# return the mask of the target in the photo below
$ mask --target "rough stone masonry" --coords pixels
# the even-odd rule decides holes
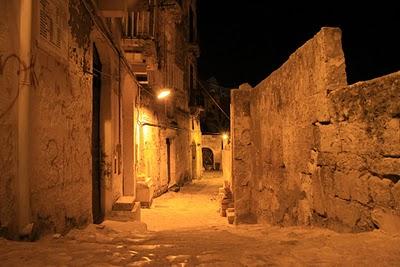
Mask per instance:
[[[315,36],[301,47],[278,69],[254,88],[246,84],[232,91],[232,170],[236,217],[238,223],[249,221],[264,222],[281,225],[319,225],[339,231],[366,231],[379,228],[391,231],[400,231],[400,154],[400,72],[347,86],[344,55],[341,44],[341,30],[336,28],[323,28]]]

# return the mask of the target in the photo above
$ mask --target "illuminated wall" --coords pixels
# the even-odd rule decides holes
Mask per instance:
[[[278,69],[254,88],[244,85],[232,93],[232,171],[237,222],[257,221],[283,225],[319,225],[341,231],[366,231],[378,228],[397,232],[400,223],[399,174],[399,143],[400,77],[397,73],[348,86],[346,81],[345,62],[341,44],[341,30],[334,28],[324,28],[301,47]]]
[[[9,39],[0,43],[1,72],[0,77],[1,88],[6,88],[6,94],[1,97],[0,108],[2,128],[0,134],[1,157],[0,168],[3,172],[0,177],[0,227],[8,227],[10,232],[16,233],[32,221],[40,232],[63,232],[71,228],[92,222],[92,126],[93,105],[92,82],[94,75],[101,75],[100,113],[100,138],[101,160],[99,169],[100,175],[100,204],[103,215],[107,217],[116,199],[125,194],[133,195],[135,191],[133,152],[134,140],[132,124],[137,86],[135,80],[112,47],[111,43],[94,23],[92,14],[88,12],[93,6],[85,6],[84,2],[76,0],[66,1],[50,1],[47,6],[41,0],[35,0],[31,7],[20,7],[15,3],[1,3],[1,12],[8,10],[3,16],[10,16],[10,20],[0,27],[0,40]],[[97,47],[102,67],[101,71],[93,69],[93,44]],[[3,65],[3,60],[13,54],[12,60]],[[18,86],[18,80],[23,78],[23,88]],[[116,30],[114,20],[109,30]],[[23,56],[25,50],[29,51],[30,57]],[[19,63],[23,70],[18,78]],[[18,229],[11,229],[14,224]],[[24,28],[26,20],[28,27]],[[32,36],[32,41],[26,39]],[[20,151],[15,150],[18,145]]]
[[[190,84],[195,83],[195,77],[189,75],[190,65],[196,67],[197,57],[189,50],[187,18],[190,6],[195,6],[195,1],[183,1],[182,6],[174,5],[155,7],[154,15],[156,40],[150,41],[137,36],[129,37],[127,41],[127,53],[133,49],[140,50],[135,46],[128,47],[133,42],[138,42],[142,50],[131,56],[130,61],[133,65],[138,64],[134,56],[143,58],[147,65],[148,84],[141,90],[138,123],[136,127],[138,134],[136,138],[137,160],[137,175],[140,180],[150,180],[156,196],[161,194],[174,184],[181,185],[186,181],[200,177],[201,173],[201,136],[199,124],[198,111],[189,109],[189,102]],[[158,93],[164,89],[169,89],[172,93],[163,99],[157,99]],[[157,51],[150,49],[156,42],[159,47]],[[140,1],[144,6],[148,1]],[[192,42],[191,46],[195,47],[198,45]],[[138,8],[137,13],[142,9]]]
[[[18,169],[18,102],[16,102],[19,89],[19,80],[22,79],[26,80],[26,71],[18,72],[20,67],[19,42],[19,37],[17,33],[19,32],[19,16],[16,16],[20,7],[18,1],[0,1],[0,15],[2,19],[2,23],[0,23],[0,97],[0,235],[9,228],[11,232],[16,232],[18,227],[17,218],[17,192],[16,192]]]

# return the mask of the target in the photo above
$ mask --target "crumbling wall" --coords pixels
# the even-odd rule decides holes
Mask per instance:
[[[17,106],[17,98],[19,90],[19,79],[21,75],[26,77],[27,70],[20,71],[28,62],[21,62],[19,56],[19,42],[18,38],[19,26],[19,5],[18,1],[0,1],[0,16],[2,20],[0,24],[0,235],[7,234],[8,230],[13,231],[12,227],[17,226],[16,219],[16,188],[18,151],[17,150],[18,135]]]
[[[253,89],[244,89],[234,90],[232,94],[232,115],[233,177],[235,208],[238,223],[252,217],[259,222],[267,222],[280,225],[309,224],[322,225],[341,231],[361,231],[396,225],[398,209],[399,149],[399,73],[347,87],[343,52],[341,48],[341,31],[333,28],[323,28],[320,32],[290,56],[287,62]],[[246,113],[247,105],[250,111]]]
[[[33,1],[31,11],[30,5],[26,5],[27,20],[32,12],[32,22],[24,33],[19,34],[20,6],[16,3],[1,3],[0,9],[9,20],[0,24],[0,81],[1,89],[5,88],[0,97],[0,160],[0,232],[9,225],[25,227],[27,220],[34,223],[39,232],[49,231],[64,232],[71,228],[92,222],[92,123],[93,105],[92,84],[94,76],[101,77],[100,96],[99,124],[101,156],[99,170],[101,174],[99,204],[104,215],[108,215],[114,202],[124,193],[123,188],[129,193],[134,194],[133,159],[133,124],[134,97],[137,91],[134,77],[130,75],[121,62],[120,55],[114,51],[94,23],[87,9],[95,8],[91,5],[78,0],[69,1]],[[98,49],[102,70],[94,69],[92,65],[94,42]],[[18,176],[18,165],[28,165],[26,181],[23,175]],[[29,59],[21,59],[26,50],[31,54]],[[21,103],[21,88],[28,90]],[[26,135],[27,140],[18,137],[22,134]],[[20,167],[22,174],[25,169]],[[32,35],[32,42],[28,37]]]
[[[71,1],[62,12],[69,14],[67,29],[67,40],[68,57],[60,50],[46,50],[51,44],[41,38],[37,28],[33,28],[33,36],[39,45],[34,47],[32,53],[35,58],[35,73],[38,83],[31,96],[31,124],[30,156],[31,160],[30,173],[30,184],[32,221],[36,222],[40,230],[61,232],[67,229],[88,223],[92,221],[91,210],[92,175],[91,171],[92,89],[92,77],[84,73],[84,69],[89,70],[92,62],[90,35],[92,23],[88,15],[77,1]],[[36,4],[34,21],[39,20]]]
[[[245,222],[252,222],[256,218],[252,211],[251,204],[251,192],[254,185],[252,177],[252,158],[253,160],[252,149],[253,145],[252,138],[250,108],[250,97],[252,92],[248,85],[238,90],[231,90],[231,129],[232,151],[232,184],[234,196],[234,204],[236,220],[236,223]]]
[[[340,222],[340,230],[357,231],[368,230],[378,227],[388,231],[399,231],[400,222],[400,188],[400,117],[400,72],[365,82],[361,82],[334,91],[329,94],[331,117],[329,123],[315,125],[320,141],[319,148],[315,154],[317,170],[313,179],[313,218],[317,223],[331,227],[336,228],[336,221]]]
[[[293,54],[286,63],[253,89],[245,89],[249,92],[234,91],[233,98],[239,98],[237,94],[250,94],[249,112],[250,123],[247,127],[246,135],[246,153],[252,157],[245,159],[250,162],[251,176],[246,178],[251,180],[250,189],[247,193],[250,200],[250,214],[260,221],[281,224],[309,223],[311,216],[310,200],[311,194],[310,189],[312,171],[309,166],[312,159],[316,143],[313,128],[316,123],[325,121],[329,119],[326,97],[327,91],[346,84],[344,60],[340,41],[341,35],[339,30],[325,28]],[[237,157],[236,152],[237,148],[233,140],[233,174],[238,166],[235,162]]]
[[[254,187],[252,191],[252,211],[260,221],[267,221],[286,225],[299,223],[306,224],[310,223],[311,214],[310,199],[312,193],[310,189],[312,182],[314,152],[318,144],[314,131],[314,125],[329,121],[329,116],[326,96],[329,91],[346,84],[344,57],[341,47],[341,30],[325,28],[290,56],[289,60],[256,87],[251,97],[252,134],[254,145],[253,156],[254,154],[253,168]]]

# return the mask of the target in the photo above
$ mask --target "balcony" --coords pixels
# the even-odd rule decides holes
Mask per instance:
[[[123,24],[124,28],[123,30],[124,38],[133,39],[154,39],[155,35],[155,26],[156,26],[155,22],[154,11],[143,10],[141,11],[136,11],[128,12],[128,15]]]
[[[155,26],[153,12],[146,10],[141,11],[137,11],[129,12],[127,17],[123,23],[123,36],[121,41],[121,45],[125,52],[125,55],[131,65],[132,69],[141,85],[149,85],[149,71],[157,69],[157,52],[154,38],[155,34]]]
[[[157,65],[156,60],[155,51],[151,52],[151,46],[147,47],[147,51],[142,43],[128,42],[131,41],[135,41],[132,39],[124,39],[123,46],[125,50],[125,56],[130,64],[133,71],[139,83],[143,85],[149,85],[149,72],[155,70]]]

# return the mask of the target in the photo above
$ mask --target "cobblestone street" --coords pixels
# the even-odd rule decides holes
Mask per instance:
[[[36,242],[16,242],[0,239],[0,266],[7,266],[374,266],[398,266],[400,262],[400,236],[387,234],[379,231],[357,234],[342,234],[319,228],[293,227],[282,228],[265,225],[230,225],[225,218],[219,216],[216,197],[222,178],[212,174],[185,186],[178,192],[169,192],[154,201],[152,208],[142,210],[142,220],[148,225],[148,229],[141,223],[105,221],[102,225],[89,225],[85,230],[72,230],[65,236],[48,236]]]

